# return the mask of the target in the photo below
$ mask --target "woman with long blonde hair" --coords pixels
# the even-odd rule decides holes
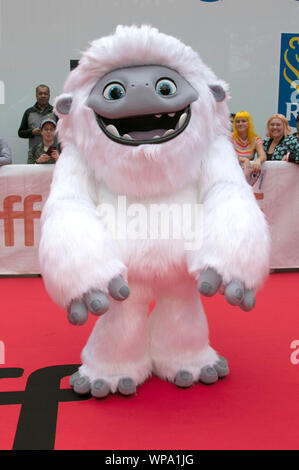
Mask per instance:
[[[274,114],[268,119],[267,126],[267,133],[263,143],[267,159],[268,160],[282,160],[295,163],[299,163],[299,141],[297,137],[291,134],[289,124],[285,116],[281,114]]]
[[[262,163],[267,159],[266,155],[264,151],[262,139],[255,132],[251,115],[246,111],[239,111],[234,118],[233,131],[231,137],[234,148],[238,156],[241,165],[246,168],[250,167],[256,172],[260,171]],[[257,155],[256,161],[254,159],[256,153]],[[250,161],[254,161],[251,166]]]

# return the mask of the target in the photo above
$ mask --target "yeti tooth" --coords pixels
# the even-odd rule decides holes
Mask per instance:
[[[160,118],[162,117],[162,114],[156,114],[155,117]]]
[[[169,118],[170,117],[174,117],[176,113],[175,112],[173,113],[168,113]]]
[[[107,126],[106,129],[108,132],[118,137],[120,136],[118,131],[116,127],[113,125],[111,124]]]
[[[181,128],[184,123],[187,117],[187,114],[185,113],[183,113],[180,118],[179,121],[178,127]]]
[[[163,135],[163,137],[171,134],[174,132],[174,129],[170,129],[166,131]]]
[[[125,139],[130,140],[132,140],[132,137],[128,134],[124,134],[122,137]]]

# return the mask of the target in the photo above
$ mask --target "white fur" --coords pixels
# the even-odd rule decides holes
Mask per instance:
[[[104,317],[99,319],[82,355],[83,364],[79,372],[92,380],[103,378],[109,381],[114,392],[120,377],[130,376],[139,384],[153,372],[171,381],[180,369],[190,370],[197,380],[202,366],[216,364],[217,355],[208,342],[208,328],[197,290],[196,281],[201,271],[208,267],[216,269],[226,283],[234,279],[243,281],[247,288],[256,290],[261,286],[269,267],[269,236],[266,222],[244,177],[228,138],[228,110],[226,102],[217,103],[208,85],[221,84],[228,93],[228,86],[218,79],[193,50],[174,38],[167,36],[148,26],[136,27],[119,26],[113,35],[94,41],[83,55],[79,65],[68,77],[63,93],[74,98],[69,115],[60,115],[59,134],[64,149],[56,166],[50,195],[43,212],[40,257],[42,272],[46,287],[53,300],[66,309],[73,299],[80,299],[89,289],[98,288],[107,292],[107,285],[114,276],[121,274],[128,280],[131,290],[130,298],[123,302],[112,301],[110,309]],[[100,129],[91,110],[85,104],[88,95],[99,78],[109,71],[123,66],[159,64],[175,69],[186,78],[199,93],[199,99],[191,105],[192,114],[188,128],[175,138],[160,145],[123,146],[110,140]],[[195,251],[185,252],[183,240],[118,240],[109,235],[102,225],[97,208],[102,202],[116,204],[117,195],[125,195],[131,203],[141,203],[147,206],[151,203],[202,203],[204,210],[202,245]],[[157,305],[151,317],[147,319],[147,306],[152,299],[156,299]]]

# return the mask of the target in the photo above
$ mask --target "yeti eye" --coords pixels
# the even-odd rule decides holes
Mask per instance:
[[[163,96],[170,96],[176,93],[177,88],[175,84],[172,80],[164,78],[158,81],[156,85],[156,89],[157,93]]]
[[[126,92],[125,91],[124,87],[121,84],[117,83],[109,83],[105,88],[103,92],[103,96],[108,100],[116,100],[120,99],[124,97]]]

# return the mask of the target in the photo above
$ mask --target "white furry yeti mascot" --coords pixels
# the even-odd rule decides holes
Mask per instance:
[[[77,68],[71,72],[65,84],[64,92],[54,101],[59,118],[59,133],[63,149],[56,166],[51,190],[42,215],[42,235],[40,245],[40,263],[46,288],[53,300],[67,310],[70,323],[79,325],[87,322],[88,312],[100,316],[82,353],[82,365],[69,381],[77,393],[90,393],[96,397],[103,397],[111,393],[134,394],[137,386],[153,373],[182,387],[188,387],[197,382],[212,384],[229,373],[227,361],[216,353],[209,344],[207,323],[199,295],[211,296],[222,290],[228,302],[247,311],[254,307],[256,290],[261,286],[268,272],[269,254],[269,236],[265,219],[256,202],[251,188],[246,182],[229,140],[227,97],[227,88],[201,60],[191,48],[149,26],[135,27],[118,26],[114,34],[94,41],[83,55]],[[186,249],[186,236],[163,238],[132,236],[132,231],[114,230],[121,217],[128,224],[132,220],[133,208],[148,212],[153,205],[173,206],[201,207],[200,225],[193,240],[193,249]],[[121,197],[128,208],[116,217],[105,217],[101,207],[117,209]],[[151,231],[145,216],[134,220],[136,232]],[[154,299],[155,309],[148,316],[148,305]]]

